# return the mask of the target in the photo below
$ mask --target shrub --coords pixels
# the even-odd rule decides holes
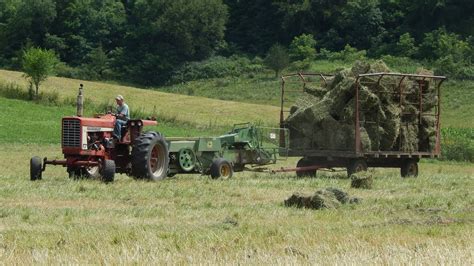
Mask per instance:
[[[240,76],[244,74],[255,72],[262,72],[263,68],[260,57],[253,60],[248,59],[247,57],[235,55],[230,57],[215,56],[203,61],[187,63],[177,69],[173,74],[170,83],[176,83],[202,79],[215,78],[231,76]]]
[[[434,62],[435,74],[440,75],[445,75],[451,78],[464,79],[474,79],[474,65],[470,64],[466,62],[460,61],[455,60],[454,55],[448,55],[439,59]]]
[[[0,96],[11,99],[28,100],[32,100],[33,98],[31,94],[32,93],[31,89],[22,88],[22,87],[15,83],[0,83]],[[46,92],[48,93],[41,92],[35,99],[36,102],[41,104],[57,106],[62,104],[59,99],[59,93],[55,92]]]
[[[418,48],[416,47],[414,38],[408,33],[404,33],[406,34],[402,34],[399,38],[399,40],[396,45],[397,53],[399,56],[406,57],[411,57],[418,53]]]
[[[301,61],[314,59],[316,55],[316,51],[315,46],[316,46],[316,42],[314,39],[313,35],[309,34],[303,34],[295,37],[292,41],[289,47],[289,55],[292,60],[297,61]]]
[[[319,59],[335,60],[339,60],[352,63],[357,60],[362,60],[366,59],[367,52],[364,50],[360,50],[360,51],[355,48],[351,47],[348,43],[344,48],[345,49],[338,52],[332,52],[326,49],[322,48],[319,53],[317,57]]]
[[[266,67],[274,71],[275,71],[275,76],[278,77],[281,71],[285,69],[289,64],[289,58],[288,54],[286,50],[282,45],[278,44],[274,44],[269,50],[266,57],[264,61]]]

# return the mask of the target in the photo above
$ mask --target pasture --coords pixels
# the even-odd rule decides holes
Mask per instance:
[[[51,159],[62,157],[60,147],[60,117],[74,113],[74,108],[66,105],[48,106],[0,97],[0,263],[5,264],[287,264],[443,264],[473,265],[474,199],[471,191],[474,186],[474,166],[470,163],[426,160],[420,163],[420,177],[401,179],[397,169],[373,169],[374,189],[353,189],[344,172],[318,172],[318,178],[297,178],[294,173],[272,174],[267,171],[236,173],[231,180],[213,180],[206,176],[194,175],[180,175],[158,182],[138,181],[124,175],[117,175],[115,183],[105,184],[97,180],[73,180],[68,178],[64,168],[48,166],[41,182],[29,182],[29,158],[34,155],[46,156]],[[267,120],[273,123],[277,120],[277,106],[248,104],[172,94],[99,83],[84,82],[88,100],[98,105],[119,93],[127,95],[132,106],[152,113],[153,105],[161,112],[170,114],[174,118],[164,121],[156,128],[169,136],[195,136],[216,134],[215,127],[208,126],[213,117],[219,117],[218,126],[229,126],[234,122]],[[282,202],[294,192],[312,193],[325,187],[337,187],[362,200],[360,204],[345,205],[335,210],[310,210],[285,207]],[[62,99],[75,97],[79,81],[52,77],[43,88],[47,92],[57,92]],[[0,71],[3,80],[22,82],[18,72]],[[450,112],[462,113],[464,99],[459,99],[460,104],[449,102],[446,118]],[[294,167],[298,158],[288,158],[269,168]],[[463,124],[472,125],[472,118],[466,117]],[[190,108],[175,108],[184,102]],[[461,125],[461,121],[452,120],[451,125]],[[222,107],[224,113],[217,112]]]

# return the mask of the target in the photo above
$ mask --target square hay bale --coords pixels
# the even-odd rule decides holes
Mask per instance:
[[[366,171],[362,171],[351,175],[351,186],[352,188],[356,188],[371,189],[373,185],[373,179],[372,174]]]

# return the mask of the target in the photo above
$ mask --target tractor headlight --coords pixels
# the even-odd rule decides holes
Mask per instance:
[[[137,121],[137,126],[142,126],[142,122],[140,120],[138,123]]]
[[[135,122],[132,121],[131,124],[132,127],[135,126]]]

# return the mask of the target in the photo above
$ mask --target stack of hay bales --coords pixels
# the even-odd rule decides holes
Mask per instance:
[[[434,84],[430,84],[429,80],[422,80],[418,78],[405,78],[401,84],[399,76],[385,76],[378,84],[378,77],[360,77],[359,97],[360,103],[359,108],[361,125],[360,129],[362,146],[363,151],[402,151],[406,152],[423,151],[430,151],[434,148],[435,138],[435,119],[431,116],[420,115],[419,110],[420,83],[422,82],[423,112],[431,112],[437,103]],[[355,83],[357,74],[391,72],[389,68],[380,60],[372,64],[357,61],[351,69],[345,69],[338,72],[332,77],[328,79],[326,84],[317,87],[305,86],[304,95],[299,98],[291,109],[290,114],[286,121],[290,132],[290,148],[298,150],[306,149],[321,150],[353,150],[355,145]],[[421,74],[432,74],[422,69]],[[400,97],[399,85],[403,92]]]

